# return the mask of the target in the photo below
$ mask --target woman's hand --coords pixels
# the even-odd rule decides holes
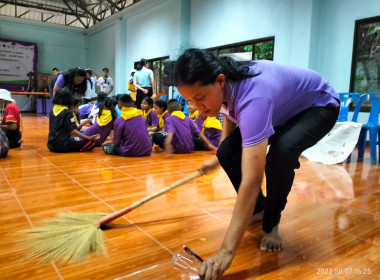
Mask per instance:
[[[204,174],[210,173],[212,171],[219,165],[219,162],[216,156],[212,160],[206,161],[197,169],[200,171]]]
[[[148,90],[146,89],[142,89],[142,92],[145,94],[149,93],[148,92]]]
[[[204,259],[199,274],[202,280],[214,280],[221,279],[221,278],[224,273],[230,266],[235,255],[223,249],[220,249],[216,254],[208,258]]]

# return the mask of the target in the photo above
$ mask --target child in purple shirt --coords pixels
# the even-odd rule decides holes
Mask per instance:
[[[205,112],[199,112],[196,118],[202,121],[201,133],[205,136],[214,147],[219,147],[220,140],[222,133],[222,127],[220,121],[215,117],[208,117],[203,113]],[[194,139],[194,150],[210,150],[209,146],[200,138],[196,137]],[[215,149],[212,150],[216,150],[216,148]]]
[[[220,164],[228,175],[237,193],[237,198],[231,221],[220,250],[214,255],[204,261],[200,270],[200,276],[206,280],[219,278],[231,264],[253,212],[255,218],[262,216],[263,237],[260,244],[260,250],[269,251],[282,251],[282,240],[278,227],[282,211],[285,207],[295,174],[294,170],[300,167],[298,159],[302,152],[315,144],[329,132],[336,122],[339,112],[339,98],[333,88],[316,72],[263,60],[253,61],[237,61],[227,56],[215,57],[210,51],[199,49],[188,49],[177,59],[174,83],[182,96],[191,101],[198,110],[211,117],[216,117],[220,111],[224,115],[222,141],[214,159],[203,164],[200,169],[206,173],[214,169]],[[267,197],[261,193],[261,186],[264,170],[266,175]]]
[[[206,143],[210,144],[208,140],[200,133],[200,131],[189,117],[185,116],[183,112],[181,111],[181,107],[179,103],[176,99],[173,99],[168,101],[168,111],[172,115],[166,119],[165,124],[165,134],[158,135],[159,134],[154,134],[153,138],[153,142],[158,145],[162,148],[168,153],[174,153],[181,154],[190,153],[194,151],[194,146],[193,137],[200,137]]]
[[[155,111],[153,107],[153,99],[148,96],[147,96],[143,98],[141,105],[142,112],[144,117],[146,121],[146,125],[148,130],[149,131],[156,127],[159,122],[159,118],[157,116]]]
[[[113,98],[107,96],[104,101],[99,105],[99,111],[98,115],[94,117],[93,125],[85,130],[84,130],[83,134],[89,136],[89,135],[98,134],[101,136],[96,142],[95,146],[97,147],[102,145],[106,140],[109,135],[112,140],[113,136],[114,122],[116,121],[117,117],[116,111],[115,111]]]
[[[114,128],[114,136],[113,143],[107,143],[102,146],[105,153],[110,154],[119,155],[127,157],[138,157],[149,156],[152,151],[152,144],[149,138],[148,132],[145,124],[145,120],[140,109],[134,108],[133,109],[134,103],[130,95],[126,94],[121,94],[118,101],[118,106],[122,113],[120,117],[115,121]]]

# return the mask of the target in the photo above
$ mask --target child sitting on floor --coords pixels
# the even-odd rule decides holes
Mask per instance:
[[[134,103],[130,95],[124,94],[119,97],[118,106],[122,113],[120,117],[115,121],[114,128],[114,136],[113,143],[107,143],[102,146],[105,153],[130,157],[136,157],[149,156],[152,151],[152,144],[149,138],[148,132],[145,124],[145,120],[140,109],[134,108],[133,109]]]
[[[86,136],[79,132],[72,113],[69,109],[72,103],[72,93],[68,89],[64,88],[56,92],[53,100],[54,106],[50,113],[49,124],[48,147],[51,152],[57,152],[61,153],[70,152],[83,152],[92,150],[95,146],[95,141],[99,139],[99,135]],[[73,137],[80,137],[86,140],[76,141]]]
[[[109,135],[112,140],[113,136],[114,122],[116,121],[117,115],[114,106],[114,99],[111,97],[107,97],[100,105],[98,115],[94,117],[94,122],[92,126],[87,129],[83,132],[84,135],[89,136],[95,134],[99,134],[100,138],[95,142],[95,147],[100,146],[106,141]]]
[[[15,100],[11,98],[11,93],[4,89],[0,89],[0,104],[4,109],[4,105],[5,107],[2,120],[0,127],[5,133],[8,139],[9,148],[11,149],[20,147],[22,142],[22,119],[21,114],[19,109],[15,103]]]
[[[156,123],[152,124],[152,126],[149,130],[149,136],[151,136],[155,133],[163,133],[164,131],[165,125],[165,121],[170,115],[167,110],[167,103],[164,101],[159,99],[159,100],[154,101],[153,107],[158,118],[157,120],[156,118]]]
[[[192,104],[190,100],[189,102],[188,100],[187,107],[189,111],[189,116],[193,121],[197,127],[201,130],[202,130],[204,119],[198,118],[199,112]]]
[[[153,142],[158,145],[162,148],[168,153],[175,153],[179,154],[190,153],[194,151],[194,146],[193,137],[199,137],[212,148],[216,150],[216,147],[212,146],[206,137],[203,136],[190,118],[185,116],[181,109],[179,102],[175,99],[171,99],[168,103],[168,111],[172,115],[166,119],[165,124],[165,132],[167,132],[163,134],[155,133],[153,136]]]
[[[149,131],[155,127],[159,123],[159,119],[156,114],[155,110],[153,108],[153,99],[148,96],[146,96],[142,101],[141,106],[143,114],[144,117],[146,121],[146,125],[148,130]]]
[[[191,102],[192,101],[187,101],[187,108],[189,112],[189,116],[194,122],[195,117],[198,115],[198,111],[193,105]]]
[[[80,132],[83,126],[91,123],[91,119],[88,119],[80,120],[79,116],[80,112],[79,106],[82,100],[76,97],[73,97],[72,103],[70,107],[70,110],[73,114],[74,120],[77,126],[77,130]]]
[[[202,126],[202,132],[201,132],[209,141],[214,147],[218,147],[220,142],[220,140],[222,133],[222,126],[219,120],[215,117],[207,117],[203,112],[199,112],[196,118],[202,121],[203,125]],[[198,151],[201,150],[211,150],[208,144],[204,142],[201,138],[195,137],[194,140],[194,150]],[[212,150],[214,150],[213,147]]]

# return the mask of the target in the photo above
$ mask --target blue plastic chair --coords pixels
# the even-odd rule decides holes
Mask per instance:
[[[359,93],[353,92],[349,92],[345,93],[339,93],[339,98],[341,102],[340,107],[340,111],[339,116],[337,122],[343,122],[348,121],[348,114],[349,108],[351,103],[356,101],[359,99],[360,95]]]
[[[367,131],[369,131],[370,143],[370,151],[371,165],[378,165],[377,159],[376,150],[378,143],[378,139],[380,139],[379,112],[380,114],[380,92],[376,92],[374,93],[366,93],[360,96],[357,102],[355,110],[353,116],[352,121],[357,123],[358,116],[362,105],[365,100],[371,102],[371,108],[368,121],[366,124],[363,124],[359,137],[358,142],[358,157],[359,159],[364,157],[365,147],[367,135]],[[379,159],[380,157],[380,148],[379,150]]]

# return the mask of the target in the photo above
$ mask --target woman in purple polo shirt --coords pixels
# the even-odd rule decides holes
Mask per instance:
[[[227,173],[237,193],[237,200],[230,224],[221,247],[217,253],[204,261],[199,274],[206,279],[219,279],[232,262],[250,219],[263,215],[263,236],[260,246],[261,251],[282,251],[282,240],[278,228],[282,211],[285,207],[288,195],[292,186],[296,169],[300,167],[298,159],[302,152],[316,143],[329,132],[336,122],[339,112],[339,99],[333,88],[316,72],[263,60],[255,61],[236,61],[226,56],[217,58],[209,51],[198,49],[188,49],[177,59],[175,75],[175,83],[182,96],[192,102],[195,107],[210,117],[222,113],[224,117],[222,140],[215,158],[203,164],[200,169],[207,173],[217,167],[219,163]],[[266,175],[267,197],[262,196],[261,187],[264,170]],[[270,143],[270,147],[267,155],[267,148]]]

